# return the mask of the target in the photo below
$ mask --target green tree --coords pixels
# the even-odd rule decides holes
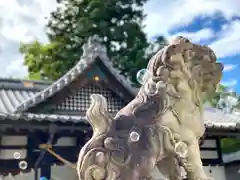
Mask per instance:
[[[130,76],[133,82],[135,82],[135,75],[139,69],[146,67],[149,57],[155,52],[152,43],[148,42],[146,35],[143,31],[143,27],[142,22],[145,16],[144,17],[142,6],[147,0],[91,0],[58,0],[58,6],[59,5],[55,11],[51,13],[47,26],[47,35],[49,39],[49,43],[45,44],[35,41],[28,44],[21,44],[20,51],[24,56],[24,63],[28,68],[30,79],[39,79],[40,75],[50,80],[54,80],[58,78],[68,71],[79,59],[82,53],[81,47],[86,41],[88,37],[95,34],[101,36],[108,51],[108,55],[116,68],[120,70],[123,75]],[[167,41],[161,36],[159,36],[156,41],[161,46]]]
[[[217,105],[220,99],[225,92],[226,91],[226,87],[220,84],[217,90],[218,91],[216,91],[208,96],[204,101],[207,102],[209,102],[212,107],[217,107]]]

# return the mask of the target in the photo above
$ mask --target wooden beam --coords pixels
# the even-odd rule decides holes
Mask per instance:
[[[221,163],[223,163],[222,153],[221,142],[220,138],[217,138],[216,142],[217,144],[218,149],[217,147],[217,149],[218,155],[220,159]]]
[[[229,137],[240,138],[240,131],[236,132],[238,131],[234,132],[231,132],[221,131],[210,131],[206,133],[210,136],[212,136],[225,137]]]
[[[215,151],[217,150],[217,148],[209,147],[200,147],[200,150],[204,150]]]
[[[18,170],[19,173],[20,171],[20,170],[18,166],[18,160],[10,159],[12,160],[7,160],[3,159],[5,160],[0,160],[0,173],[2,174],[8,172],[15,171],[13,170]]]
[[[211,165],[209,166],[214,165],[220,165],[223,163],[218,159],[202,159],[202,162],[204,166],[206,166]]]
[[[8,150],[13,149],[23,149],[27,148],[27,145],[22,145],[18,146],[20,145],[8,146],[0,145],[0,152],[2,148],[3,149],[10,149]]]
[[[47,163],[45,165],[44,163],[41,167],[40,174],[41,172],[41,177],[44,177],[49,180],[51,179],[51,164]]]
[[[48,125],[42,125],[26,124],[6,124],[0,123],[0,134],[2,131],[2,135],[3,133],[6,129],[14,129],[15,127],[15,126],[19,129],[25,129],[30,131],[31,130],[35,130],[48,131],[49,127],[49,123]],[[91,127],[88,125],[80,125],[82,126],[78,125],[79,126],[75,125],[76,126],[72,125],[70,126],[58,126],[57,129],[59,131],[65,131],[63,130],[72,131],[80,131],[87,130],[85,131],[91,130]]]

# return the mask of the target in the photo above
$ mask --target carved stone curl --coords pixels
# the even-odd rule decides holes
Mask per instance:
[[[161,50],[150,60],[147,68],[152,74],[152,78],[146,81],[135,98],[112,118],[107,110],[107,104],[106,100],[103,96],[95,94],[91,96],[92,102],[87,112],[87,118],[93,129],[93,136],[80,151],[77,170],[80,180],[128,180],[151,179],[151,172],[156,166],[164,176],[170,180],[182,180],[180,166],[186,170],[188,180],[205,180],[209,179],[203,170],[200,154],[199,145],[199,140],[203,135],[205,130],[204,123],[202,119],[202,108],[201,97],[210,92],[214,91],[221,78],[223,68],[222,64],[216,62],[216,58],[212,50],[207,47],[194,44],[182,37],[178,37],[172,43]]]

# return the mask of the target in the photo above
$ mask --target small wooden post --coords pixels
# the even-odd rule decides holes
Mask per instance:
[[[51,164],[47,163],[42,163],[41,168],[40,175],[41,173],[40,177],[44,177],[48,180],[52,179],[51,178]]]

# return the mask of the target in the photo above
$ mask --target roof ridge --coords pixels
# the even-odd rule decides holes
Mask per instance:
[[[12,83],[11,82],[15,83],[30,82],[31,82],[39,84],[51,84],[52,82],[53,81],[41,80],[33,80],[23,79],[19,79],[15,78],[17,79],[2,77],[0,77],[0,82],[5,82],[10,83],[8,82]]]
[[[45,84],[43,83],[39,84],[41,83],[37,83],[30,81],[23,81],[15,82],[1,81],[0,79],[0,89],[4,89],[17,90],[23,90],[36,91],[40,91],[49,86],[50,84],[45,83]]]
[[[35,105],[43,101],[54,94],[62,89],[71,82],[89,66],[89,64],[93,63],[102,52],[104,50],[98,46],[100,45],[92,42],[95,42],[93,38],[89,38],[87,43],[83,45],[83,54],[80,59],[79,62],[64,75],[54,82],[49,86],[43,90],[39,92],[34,96],[24,101],[18,106],[15,108],[14,113],[21,112],[22,112]]]
[[[129,92],[134,93],[137,91],[131,85],[131,81],[127,78],[121,75],[119,71],[113,67],[113,65],[109,60],[107,56],[107,51],[105,46],[101,44],[101,40],[98,36],[94,35],[96,36],[89,37],[87,43],[83,45],[83,53],[78,63],[72,68],[64,75],[45,89],[39,92],[34,96],[33,97],[28,99],[23,102],[18,106],[15,108],[14,113],[21,112],[22,112],[35,105],[43,101],[65,87],[71,82],[76,79],[78,75],[82,73],[87,67],[96,61],[98,57],[99,57],[101,61],[105,64],[107,68],[109,68],[111,72],[116,78]]]
[[[110,61],[109,61],[108,57],[103,57],[101,60],[103,63],[111,72],[119,82],[120,83],[130,92],[133,94],[137,94],[136,93],[138,89],[133,86],[132,87],[132,83],[129,77],[124,77],[126,76],[121,75],[120,70],[119,70],[115,68],[114,67],[112,62]]]

